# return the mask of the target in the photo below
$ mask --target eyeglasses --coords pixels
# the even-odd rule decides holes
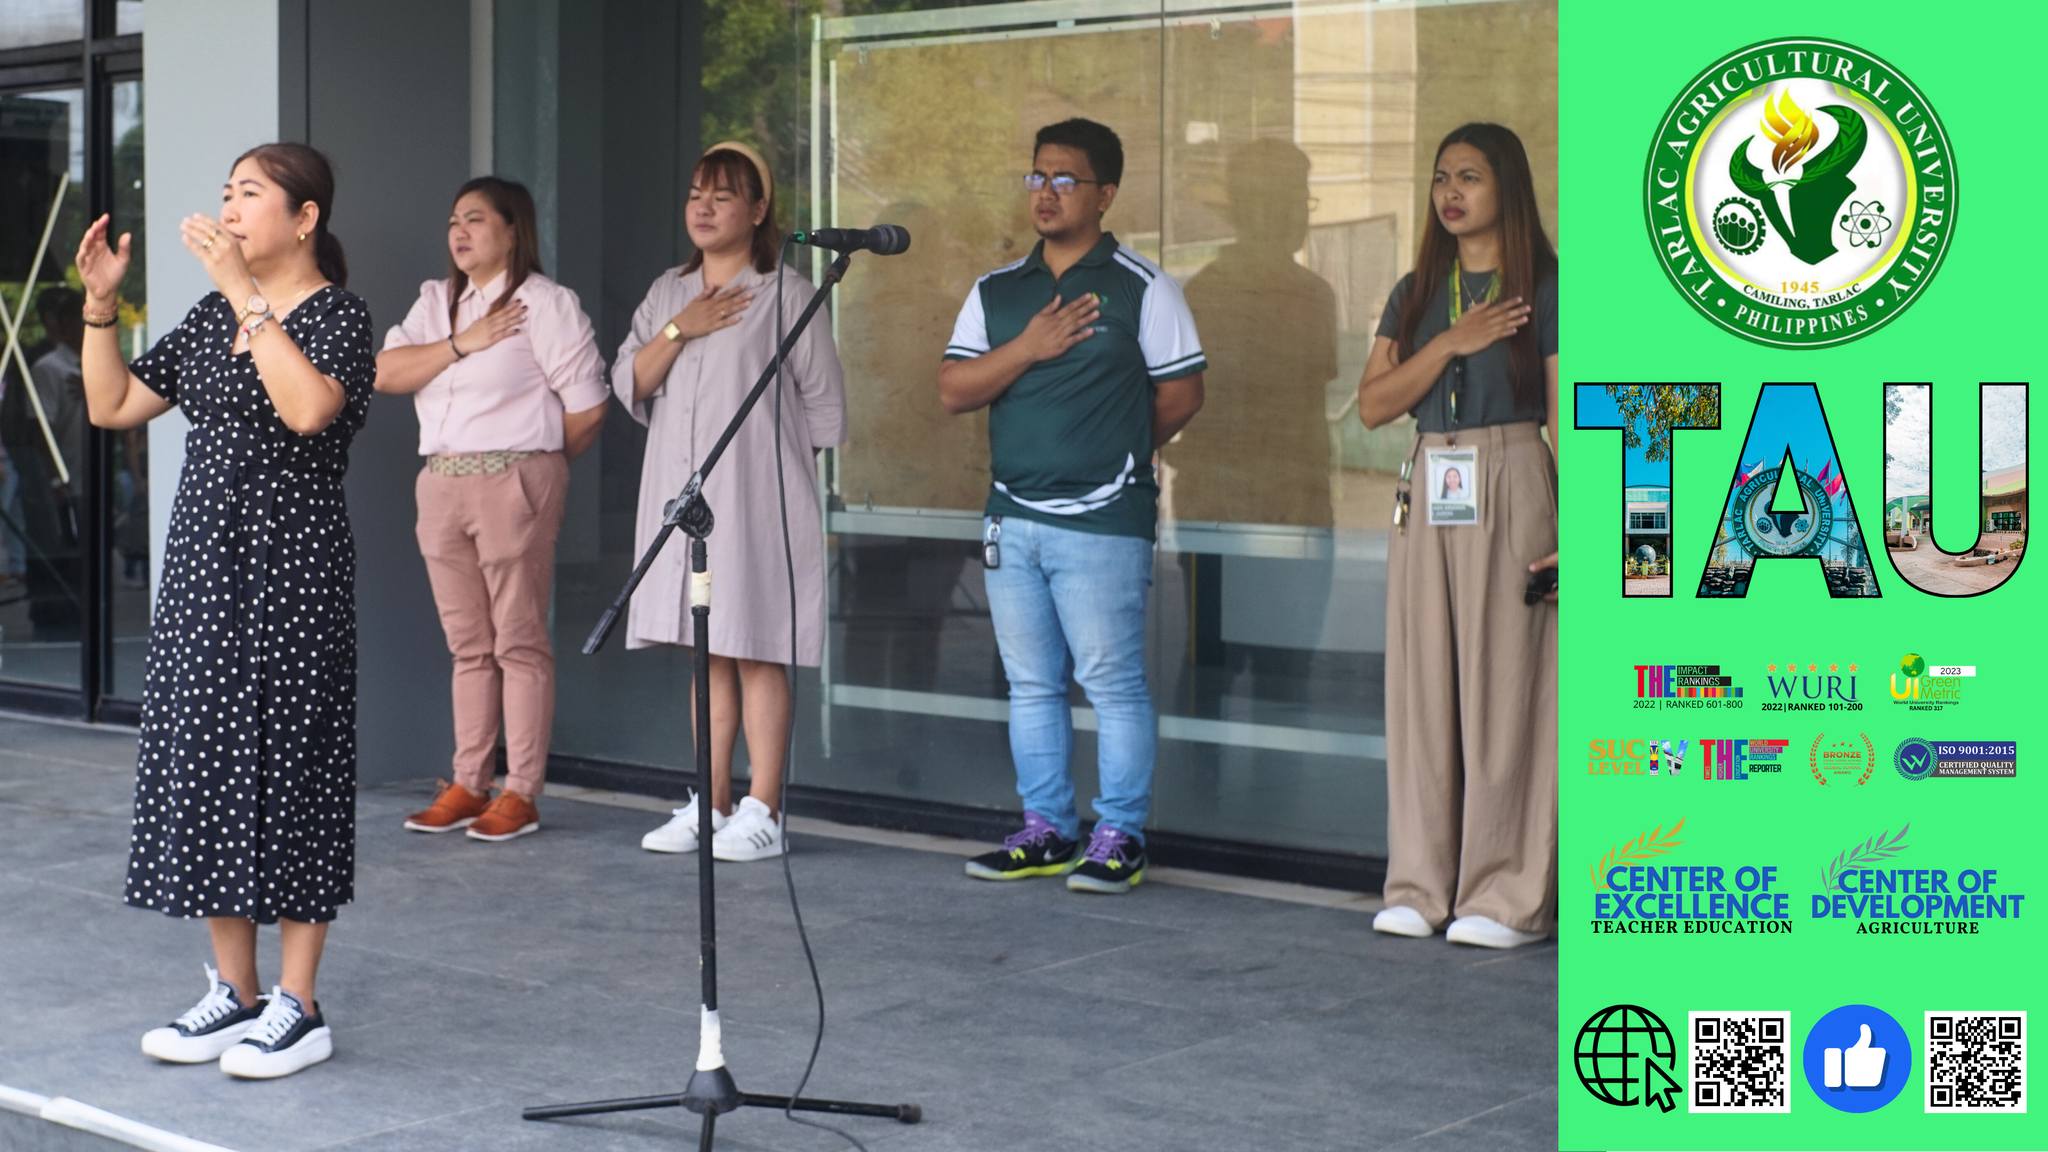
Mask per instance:
[[[1078,178],[1064,173],[1049,176],[1043,172],[1033,171],[1023,176],[1023,183],[1027,190],[1034,193],[1044,190],[1049,183],[1057,196],[1063,197],[1073,192],[1078,184],[1092,184],[1101,185],[1108,182],[1099,180]]]

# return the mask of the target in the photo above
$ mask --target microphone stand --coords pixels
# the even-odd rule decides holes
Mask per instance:
[[[662,527],[582,647],[583,654],[594,654],[604,645],[619,616],[674,531],[680,528],[690,539],[690,578],[687,592],[693,629],[693,664],[698,800],[699,921],[702,998],[699,1057],[684,1093],[525,1108],[521,1117],[531,1121],[680,1106],[701,1116],[699,1152],[712,1150],[717,1115],[748,1107],[894,1119],[906,1124],[918,1123],[923,1116],[918,1104],[886,1105],[740,1092],[722,1053],[717,987],[715,898],[711,814],[711,752],[709,623],[711,583],[707,567],[707,540],[713,529],[713,514],[702,495],[703,484],[761,396],[778,376],[794,344],[849,267],[851,252],[841,252],[829,266],[823,281],[723,432],[678,496],[665,506]]]

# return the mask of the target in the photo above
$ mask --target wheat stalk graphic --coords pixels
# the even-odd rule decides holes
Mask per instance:
[[[1883,830],[1874,837],[1868,837],[1858,845],[1839,854],[1824,871],[1823,892],[1836,888],[1843,873],[1854,868],[1890,858],[1908,847],[1905,838],[1910,828],[1910,823],[1902,826],[1894,836]]]
[[[1591,876],[1595,890],[1607,889],[1605,875],[1615,864],[1654,859],[1680,846],[1683,842],[1677,838],[1685,822],[1682,818],[1667,831],[1660,825],[1650,831],[1609,850],[1592,869]]]

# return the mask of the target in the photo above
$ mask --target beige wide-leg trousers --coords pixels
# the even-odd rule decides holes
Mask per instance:
[[[1410,905],[1438,929],[1452,916],[1485,916],[1517,930],[1548,933],[1554,929],[1557,868],[1557,614],[1553,603],[1524,604],[1528,565],[1557,549],[1557,484],[1554,458],[1534,422],[1421,435],[1414,454],[1416,483],[1407,529],[1394,531],[1390,540],[1386,688],[1389,806],[1389,860],[1384,896],[1387,905]],[[1425,451],[1438,446],[1475,447],[1481,525],[1433,527],[1427,523]]]

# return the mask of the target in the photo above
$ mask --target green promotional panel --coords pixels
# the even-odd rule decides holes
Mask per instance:
[[[1727,9],[1734,22],[1597,2],[1564,6],[1560,36],[1562,338],[1559,1113],[1563,1149],[2048,1149],[2048,1114],[2031,1099],[2030,1027],[2042,1020],[2043,806],[2042,564],[2026,565],[2030,431],[2042,430],[2026,386],[2044,361],[2024,285],[2031,201],[2045,170],[2005,58],[2039,40],[1988,8],[1960,22],[1924,5],[1884,1],[1776,22],[1771,9]]]

